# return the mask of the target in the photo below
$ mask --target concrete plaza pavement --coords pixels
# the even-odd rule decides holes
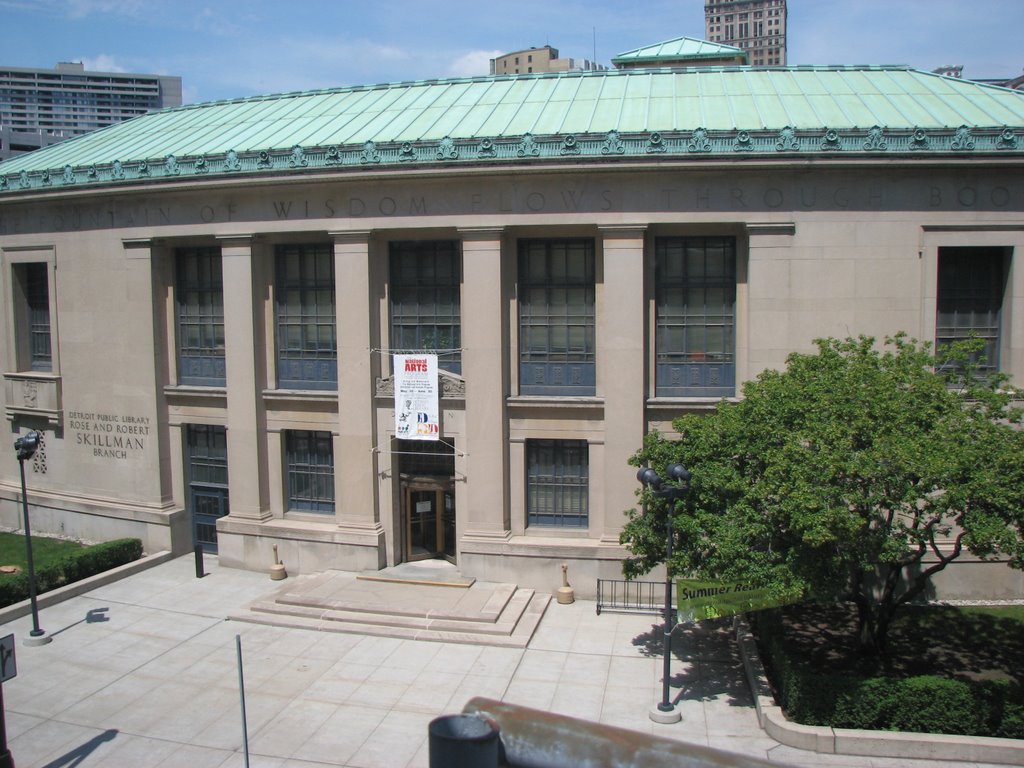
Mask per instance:
[[[675,632],[672,687],[683,721],[668,726],[651,722],[647,711],[661,696],[660,629],[652,616],[596,614],[593,601],[550,605],[527,649],[455,644],[272,627],[224,619],[280,585],[261,573],[221,568],[213,557],[205,558],[206,577],[197,580],[192,555],[170,561],[40,610],[40,625],[54,637],[51,643],[33,648],[22,643],[32,625],[29,615],[6,623],[0,633],[16,635],[17,676],[3,685],[8,744],[17,768],[175,768],[241,768],[244,764],[236,638],[241,637],[250,760],[252,768],[399,767],[428,765],[427,725],[436,716],[459,712],[471,697],[482,696],[795,766],[894,768],[977,766],[982,764],[822,755],[780,745],[760,730],[731,630],[723,623]]]

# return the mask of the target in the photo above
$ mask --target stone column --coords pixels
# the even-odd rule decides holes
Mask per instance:
[[[338,427],[335,442],[335,496],[337,525],[355,534],[378,536],[381,530],[377,508],[376,486],[377,460],[375,436],[374,368],[372,354],[375,323],[373,318],[378,306],[370,300],[374,284],[371,263],[369,231],[331,232],[334,243],[338,352]]]
[[[143,397],[132,395],[118,396],[115,389],[110,393],[118,399],[109,401],[109,412],[148,418],[152,427],[148,436],[144,439],[145,449],[140,452],[144,465],[131,469],[130,496],[147,502],[164,511],[169,511],[174,503],[170,483],[170,466],[165,459],[168,442],[168,432],[163,387],[166,377],[163,329],[157,321],[157,314],[164,306],[158,298],[158,285],[160,281],[160,249],[149,239],[122,240],[125,258],[125,285],[128,298],[127,306],[116,306],[110,311],[112,316],[125,312],[117,324],[123,331],[120,342],[141,365],[128,365],[118,375],[121,384],[128,384],[127,392],[138,391]],[[54,285],[51,281],[50,290],[53,296]],[[55,315],[50,315],[56,329]]]
[[[463,249],[463,285],[461,311],[462,368],[466,386],[465,416],[466,432],[465,443],[457,448],[467,453],[466,514],[458,517],[466,522],[462,536],[506,539],[509,533],[508,444],[507,417],[505,404],[509,379],[509,343],[507,301],[502,259],[502,230],[498,228],[461,229]]]
[[[227,450],[230,503],[230,517],[261,521],[270,517],[266,474],[265,411],[262,394],[265,384],[265,341],[262,321],[264,308],[256,301],[258,269],[254,265],[252,236],[228,236],[220,239],[222,263],[224,309],[227,418]]]
[[[636,505],[635,488],[635,470],[627,461],[641,446],[645,430],[646,377],[646,309],[644,288],[646,269],[644,253],[645,227],[636,225],[600,227],[603,246],[603,265],[602,296],[598,304],[597,355],[599,394],[603,397],[605,438],[603,475],[605,491],[602,520],[592,513],[590,528],[592,535],[616,544],[625,519],[623,512]],[[591,460],[591,475],[603,471]],[[600,506],[591,504],[594,513],[601,514]]]

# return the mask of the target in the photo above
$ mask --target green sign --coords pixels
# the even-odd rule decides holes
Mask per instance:
[[[797,595],[786,596],[773,593],[769,590],[739,583],[702,581],[686,579],[676,579],[677,621],[681,623],[722,617],[750,611],[755,611],[796,602],[800,599]]]

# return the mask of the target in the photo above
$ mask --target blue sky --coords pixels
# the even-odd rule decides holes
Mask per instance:
[[[618,53],[679,36],[704,37],[703,0],[650,0],[640,3],[600,0],[518,0],[510,3],[470,1],[350,0],[283,2],[279,0],[0,0],[0,66],[52,67],[59,61],[83,61],[89,69],[181,75],[186,103],[334,86],[487,74],[488,59],[501,53],[550,43],[565,57],[594,58],[605,65]],[[963,64],[967,78],[1013,77],[1024,71],[1024,0],[789,0],[789,64],[907,64],[927,71],[946,64]]]

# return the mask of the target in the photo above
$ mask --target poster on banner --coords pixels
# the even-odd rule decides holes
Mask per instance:
[[[716,582],[687,579],[676,579],[677,622],[683,623],[723,617],[795,603],[801,600],[800,594],[780,595],[769,590],[739,583]]]
[[[395,437],[408,440],[439,440],[440,436],[437,354],[395,354],[394,359]]]

